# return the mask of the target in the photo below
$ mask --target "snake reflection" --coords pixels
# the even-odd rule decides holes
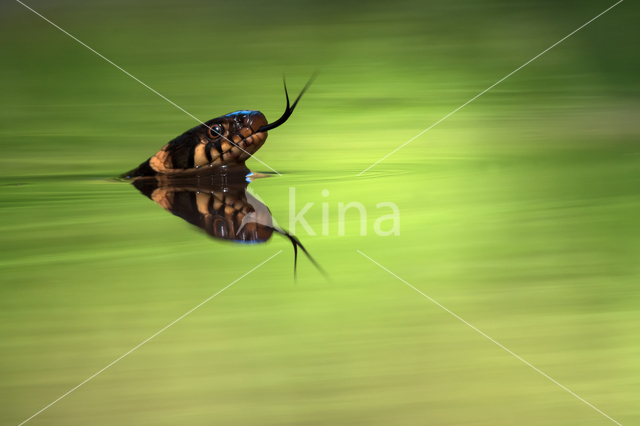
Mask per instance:
[[[291,235],[276,224],[268,207],[247,190],[249,184],[256,176],[247,169],[231,169],[227,170],[223,167],[221,171],[205,175],[184,177],[156,176],[135,180],[131,183],[143,194],[174,215],[203,230],[214,239],[246,244],[258,244],[268,242],[274,233],[284,236],[294,245],[294,277],[297,269],[297,253],[299,247],[319,271],[325,275],[324,271],[315,261],[296,237]]]

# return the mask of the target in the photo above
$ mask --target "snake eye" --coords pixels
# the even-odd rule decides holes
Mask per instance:
[[[210,137],[214,139],[218,138],[222,135],[223,131],[222,127],[219,125],[213,125],[209,127],[208,132]]]

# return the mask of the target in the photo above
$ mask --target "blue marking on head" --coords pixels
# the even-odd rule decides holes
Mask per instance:
[[[240,244],[253,245],[262,243],[266,242],[266,240],[248,241],[231,240],[235,243]]]

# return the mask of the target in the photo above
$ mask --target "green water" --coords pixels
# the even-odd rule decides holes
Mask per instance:
[[[288,227],[290,187],[296,190],[296,211],[313,201],[306,219],[317,235],[311,236],[298,225],[295,233],[332,278],[327,282],[304,257],[299,260],[297,284],[292,278],[293,252],[288,240],[275,236],[266,244],[245,246],[215,241],[113,177],[138,165],[169,140],[198,123],[19,4],[7,2],[0,7],[0,147],[0,424],[18,425],[275,254],[282,252],[28,422],[35,425],[204,424],[608,425],[616,424],[362,255],[359,250],[624,426],[640,422],[640,142],[636,7],[626,1],[359,177],[359,173],[614,3],[600,2],[478,2],[322,3],[76,2],[32,2],[27,4],[203,121],[239,109],[259,109],[272,121],[285,109],[280,77],[286,72],[291,94],[296,94],[315,70],[320,74],[288,123],[272,132],[257,157],[282,174],[252,182],[249,188],[265,202],[280,225]],[[376,236],[373,222],[389,210],[375,208],[381,202],[395,202],[400,212],[400,235]],[[367,235],[361,236],[357,210],[347,212],[344,237],[338,234],[338,203],[360,202],[367,210]],[[322,202],[329,206],[329,235],[322,235]],[[251,170],[269,172],[267,167],[251,159]]]

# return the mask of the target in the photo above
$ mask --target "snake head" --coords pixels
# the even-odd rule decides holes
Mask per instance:
[[[245,110],[233,112],[207,121],[191,129],[169,142],[152,157],[137,168],[123,175],[124,178],[131,178],[153,176],[159,174],[174,175],[199,173],[205,170],[214,170],[223,166],[234,167],[244,167],[245,161],[253,155],[266,142],[268,131],[282,125],[291,115],[301,97],[313,81],[313,77],[306,85],[294,102],[290,104],[285,82],[286,109],[282,116],[270,124],[260,111]]]
[[[242,164],[262,146],[266,140],[268,135],[266,131],[260,129],[268,123],[264,115],[259,111],[241,110],[208,121],[198,128],[198,138],[202,147],[196,149],[194,153],[194,167],[209,165],[215,166],[224,165]]]
[[[244,162],[256,152],[264,143],[267,137],[267,131],[257,131],[267,123],[265,116],[259,111],[242,110],[230,113],[210,120],[193,128],[172,140],[148,160],[148,166],[157,173],[164,174],[178,174],[195,171],[205,168],[213,170],[222,166],[244,166]]]

